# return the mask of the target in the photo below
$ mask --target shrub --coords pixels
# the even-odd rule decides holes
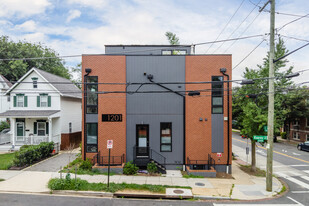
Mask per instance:
[[[128,175],[132,175],[136,174],[139,168],[134,164],[133,165],[132,161],[128,162],[127,162],[124,167],[123,170],[123,174]]]
[[[10,127],[9,123],[5,121],[1,121],[0,124],[0,132],[5,129],[11,128]]]
[[[92,169],[92,165],[91,161],[87,158],[84,162],[83,160],[79,167],[79,169],[84,170],[90,171]]]
[[[286,139],[287,137],[287,133],[285,132],[281,132],[280,135],[282,139]]]
[[[20,150],[23,150],[28,148],[32,145],[24,145],[20,147]]]
[[[159,170],[158,169],[155,163],[153,162],[151,162],[147,164],[147,171],[151,174],[155,173]]]
[[[19,151],[15,153],[15,156],[13,160],[13,164],[16,166],[23,167],[21,166],[29,165],[35,162],[50,156],[54,146],[54,143],[52,142],[43,142],[38,145],[35,145],[25,146]]]

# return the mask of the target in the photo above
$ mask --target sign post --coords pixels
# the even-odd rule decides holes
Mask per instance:
[[[107,186],[109,189],[109,183],[110,169],[110,151],[113,147],[113,140],[107,140],[107,149],[109,150],[108,161],[108,179]]]

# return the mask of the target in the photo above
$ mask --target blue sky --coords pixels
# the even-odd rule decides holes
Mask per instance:
[[[182,44],[190,44],[211,41],[217,39],[223,39],[269,33],[269,12],[263,12],[259,14],[258,9],[254,4],[263,5],[267,0],[150,0],[68,0],[0,0],[0,34],[9,36],[14,41],[23,40],[35,43],[41,42],[45,45],[54,49],[61,55],[70,55],[92,53],[104,53],[104,44],[168,44],[164,32],[169,31],[176,33]],[[245,67],[256,68],[256,64],[261,64],[269,47],[268,42],[270,37],[266,36],[241,41],[219,44],[198,46],[195,51],[200,54],[229,53],[233,58],[233,66],[237,65],[244,57],[264,39],[265,40],[249,57],[233,70],[233,79],[240,79]],[[309,2],[305,0],[276,0],[276,12],[303,15],[309,14]],[[296,22],[288,25],[277,34],[309,40],[309,18],[304,18]],[[295,71],[309,69],[309,47],[299,51],[288,58]],[[276,14],[276,29],[288,22],[298,18],[281,14]],[[284,37],[288,49],[293,50],[306,42],[289,39]],[[68,66],[74,66],[80,62],[82,58],[69,58],[65,60]],[[305,72],[301,76],[293,79],[297,82],[302,82],[308,79],[309,72]],[[239,6],[239,10],[219,37],[218,36]]]

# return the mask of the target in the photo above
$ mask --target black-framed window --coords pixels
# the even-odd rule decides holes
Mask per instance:
[[[97,152],[98,150],[98,124],[96,123],[87,123],[87,135],[86,140],[87,148],[87,152]]]
[[[212,114],[223,114],[223,95],[224,97],[223,90],[223,76],[212,76]]]
[[[172,123],[170,122],[163,122],[161,123],[160,124],[160,151],[163,152],[172,152]]]
[[[87,94],[87,99],[86,106],[87,104],[87,109],[86,113],[89,114],[97,114],[98,112],[98,77],[96,76],[88,76],[86,77],[87,85],[87,91],[86,96]]]
[[[33,88],[38,88],[38,78],[36,77],[32,77],[33,83]]]

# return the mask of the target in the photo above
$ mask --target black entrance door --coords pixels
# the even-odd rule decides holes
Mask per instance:
[[[148,157],[149,155],[149,125],[136,125],[136,156],[141,157]]]

